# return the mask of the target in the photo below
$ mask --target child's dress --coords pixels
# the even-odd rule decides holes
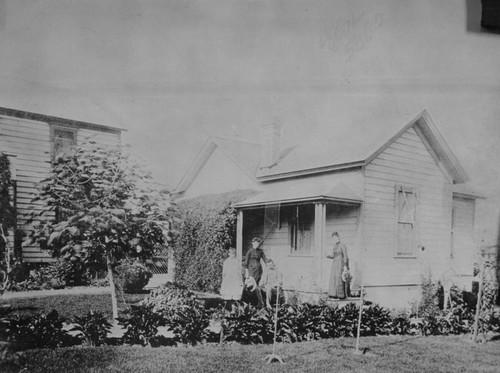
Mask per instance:
[[[243,287],[242,275],[241,266],[237,258],[233,257],[228,257],[223,264],[222,280],[220,292],[224,300],[240,300],[242,295]]]

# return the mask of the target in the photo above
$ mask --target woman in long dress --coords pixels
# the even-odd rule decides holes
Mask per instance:
[[[268,261],[263,250],[260,247],[262,240],[255,236],[252,240],[252,247],[248,250],[243,264],[245,269],[245,278],[246,280],[252,277],[257,285],[255,291],[257,296],[258,302],[258,307],[263,309],[264,304],[260,286],[261,286],[261,279],[263,272],[261,261],[266,265]]]
[[[231,301],[236,300],[240,300],[242,295],[243,289],[243,285],[241,267],[240,263],[236,257],[236,249],[231,247],[228,251],[228,258],[223,262],[222,280],[220,292],[223,299]]]
[[[332,262],[328,293],[330,297],[344,299],[348,295],[346,290],[348,283],[344,282],[342,278],[342,272],[349,269],[349,262],[346,245],[344,243],[340,242],[340,238],[338,232],[331,233],[335,241],[335,244],[332,250],[332,254],[326,257],[333,260]]]

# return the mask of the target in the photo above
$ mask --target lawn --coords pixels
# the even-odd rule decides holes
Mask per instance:
[[[328,372],[336,371],[355,372],[498,372],[500,364],[500,339],[482,344],[474,344],[465,336],[433,337],[381,336],[361,338],[361,348],[366,354],[354,354],[355,338],[343,338],[278,345],[277,352],[287,363],[281,367],[277,362],[266,366],[263,358],[272,352],[272,345],[211,344],[192,347],[175,347],[145,348],[137,346],[107,346],[95,348],[81,347],[24,351],[24,371],[35,372],[217,372]],[[100,311],[111,317],[110,294],[77,294],[2,300],[0,304],[9,303],[12,308],[12,313],[25,316],[48,313],[54,308],[65,318],[85,314],[91,309]],[[146,294],[120,296],[120,308],[123,309],[141,300]],[[0,365],[0,372],[9,371],[8,367]]]
[[[110,294],[74,294],[42,296],[36,296],[36,292],[33,292],[33,297],[24,298],[0,299],[0,306],[5,305],[10,305],[11,309],[10,316],[18,315],[22,317],[35,315],[46,314],[55,309],[64,318],[69,319],[75,316],[82,316],[88,313],[90,310],[102,312],[111,320],[112,314]],[[146,293],[142,294],[118,294],[118,309],[123,310],[128,308],[130,304],[134,304],[146,297]]]
[[[263,358],[272,351],[272,345],[208,345],[193,347],[171,347],[155,348],[131,347],[126,346],[90,348],[85,347],[50,350],[30,350],[25,353],[26,371],[33,372],[198,372],[360,372],[498,372],[500,364],[500,341],[492,341],[482,344],[474,344],[465,337],[409,337],[389,336],[361,338],[361,346],[368,353],[360,355],[354,354],[355,338],[344,338],[297,343],[277,346],[277,353],[285,360],[286,364],[273,363],[266,365]]]

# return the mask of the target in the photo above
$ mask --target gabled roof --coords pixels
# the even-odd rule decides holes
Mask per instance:
[[[256,176],[260,181],[274,180],[341,169],[364,166],[368,163],[411,127],[415,128],[424,141],[436,161],[442,164],[456,183],[461,183],[467,181],[468,177],[425,109],[417,116],[409,115],[388,119],[379,119],[373,118],[367,121],[339,124],[334,124],[332,130],[333,136],[324,135],[326,137],[314,142],[308,142],[300,145],[295,148],[275,165],[269,168],[260,168]]]
[[[205,143],[178,186],[176,193],[181,193],[188,188],[216,148],[220,148],[229,158],[249,176],[257,182],[264,182],[308,175],[318,174],[330,171],[353,168],[360,168],[366,165],[389,146],[407,130],[413,127],[419,135],[438,164],[442,165],[454,183],[463,183],[469,180],[465,171],[456,158],[452,150],[443,137],[426,110],[416,115],[406,115],[390,118],[373,118],[369,120],[347,123],[333,123],[330,133],[334,135],[325,134],[322,138],[282,150],[279,160],[270,168],[259,168],[261,145],[237,140],[212,137]]]
[[[237,140],[218,137],[210,137],[202,147],[196,156],[182,179],[176,189],[175,193],[182,193],[189,187],[208,160],[217,148],[223,151],[225,155],[231,159],[237,166],[253,180],[257,181],[255,177],[259,166],[261,146],[259,144]]]
[[[280,204],[321,201],[326,203],[331,202],[351,204],[360,204],[363,200],[363,178],[361,172],[345,172],[332,175],[313,175],[307,178],[299,178],[289,179],[266,183],[264,191],[241,202],[236,203],[236,208],[250,208],[257,207],[269,204]]]

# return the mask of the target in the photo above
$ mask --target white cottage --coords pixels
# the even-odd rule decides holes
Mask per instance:
[[[284,275],[284,287],[303,293],[321,295],[327,291],[331,261],[326,258],[333,244],[331,233],[337,231],[348,248],[356,285],[363,283],[368,298],[387,306],[405,306],[417,296],[422,275],[430,276],[435,280],[453,273],[453,281],[469,289],[472,281],[474,244],[472,238],[475,196],[465,185],[469,178],[427,112],[423,111],[415,117],[334,126],[334,137],[282,150],[280,144],[280,127],[271,124],[264,128],[262,145],[219,139],[210,139],[197,157],[178,188],[179,195],[187,198],[205,194],[240,189],[255,189],[256,195],[235,205],[238,209],[237,250],[240,257],[244,255],[253,236],[263,236],[266,254],[275,260]]]

